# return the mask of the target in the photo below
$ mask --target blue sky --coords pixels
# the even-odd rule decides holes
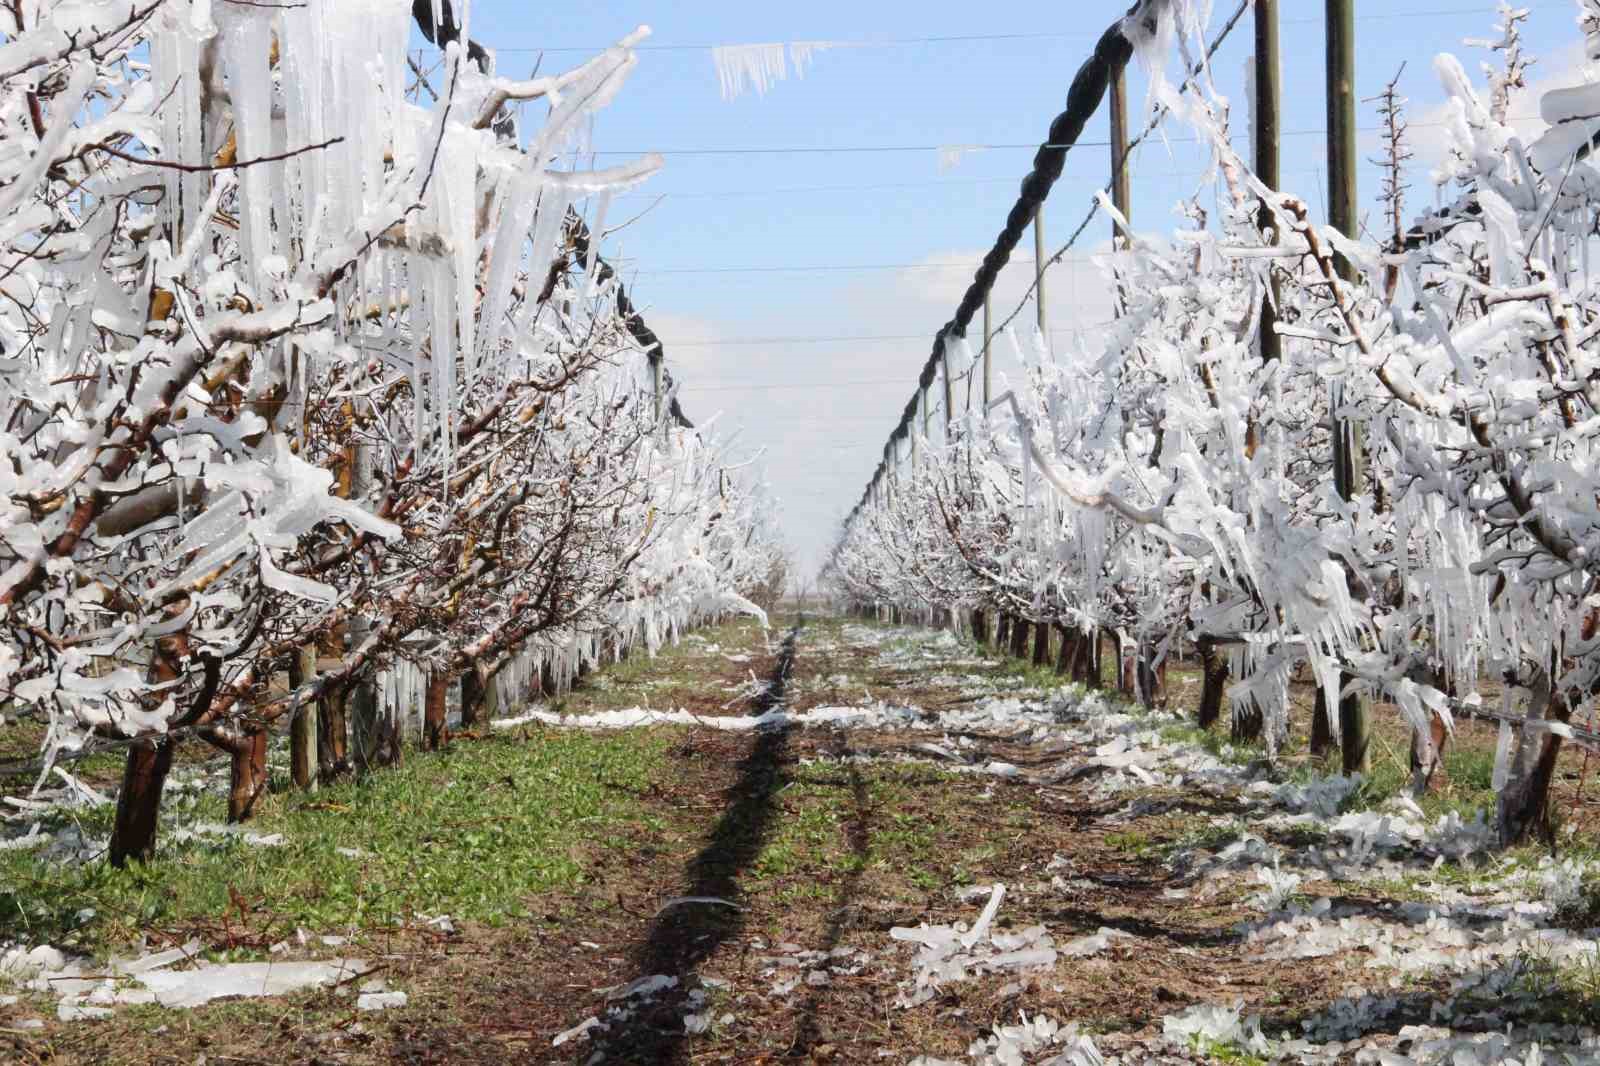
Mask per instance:
[[[1125,2],[1000,0],[981,5],[920,1],[776,3],[644,2],[534,5],[508,0],[475,0],[470,33],[497,54],[500,72],[524,76],[542,56],[542,73],[570,67],[643,22],[655,30],[624,93],[597,121],[594,142],[608,164],[645,151],[663,152],[667,167],[644,188],[613,204],[609,224],[646,212],[611,239],[606,251],[621,262],[683,385],[682,405],[698,421],[715,415],[746,452],[761,450],[766,475],[785,502],[786,534],[806,570],[814,569],[874,467],[937,329],[950,316],[978,258],[991,244],[1075,71]],[[1475,74],[1485,53],[1461,41],[1492,34],[1494,3],[1457,0],[1367,0],[1358,6],[1358,92],[1371,97],[1406,63],[1401,89],[1411,98],[1419,155],[1411,173],[1413,207],[1432,203],[1433,112],[1442,98],[1431,62],[1440,51],[1454,51]],[[1283,0],[1284,184],[1320,207],[1324,178],[1323,5],[1315,0]],[[1133,165],[1134,219],[1139,229],[1172,230],[1174,205],[1203,185],[1204,161],[1174,128],[1172,144],[1144,147]],[[724,102],[710,45],[794,41],[851,42],[817,54],[805,76]],[[1537,82],[1568,85],[1580,77],[1572,0],[1533,0],[1526,38]],[[1084,258],[1056,269],[1047,283],[1047,307],[1059,356],[1070,352],[1072,329],[1092,329],[1109,311],[1093,265]],[[1107,149],[1096,146],[1073,152],[1045,210],[1052,252],[1078,223],[1108,171]],[[1252,41],[1248,15],[1218,54],[1218,86],[1233,99],[1236,130],[1247,128],[1242,72]],[[997,288],[996,313],[1017,306],[1031,268],[1031,241]],[[972,154],[942,171],[938,146],[1003,145]],[[1011,39],[910,43],[907,39],[1019,34]],[[1379,174],[1369,166],[1360,176],[1365,201],[1377,195]],[[1098,221],[1081,249],[1092,253],[1110,234]],[[1130,91],[1142,122],[1143,77],[1130,71]],[[1234,0],[1216,0],[1215,27],[1234,10]],[[1104,141],[1104,110],[1084,137]],[[1512,113],[1537,114],[1531,94]]]

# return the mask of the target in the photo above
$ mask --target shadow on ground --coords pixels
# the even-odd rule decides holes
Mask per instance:
[[[599,1044],[607,1062],[670,1063],[687,1061],[685,1014],[691,1011],[688,992],[698,984],[697,970],[720,946],[743,931],[745,921],[738,876],[756,860],[766,845],[779,809],[777,794],[786,781],[781,767],[789,742],[791,726],[760,730],[737,770],[737,781],[725,792],[726,808],[697,855],[687,864],[684,895],[691,899],[713,899],[735,904],[692,902],[671,907],[656,917],[635,957],[641,978],[662,975],[679,979],[677,987],[654,998],[613,1024]],[[763,692],[750,703],[749,714],[761,715],[777,708],[785,698],[794,663],[798,635],[805,622],[802,618],[786,635],[776,664]],[[627,1014],[630,1003],[621,1003],[621,1014]]]

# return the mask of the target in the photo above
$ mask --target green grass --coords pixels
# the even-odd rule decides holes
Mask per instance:
[[[1108,846],[1117,851],[1135,858],[1142,858],[1156,853],[1160,846],[1148,835],[1140,831],[1130,830],[1122,832],[1110,834],[1105,837],[1105,841]]]
[[[1493,817],[1496,802],[1492,782],[1494,752],[1491,747],[1447,745],[1443,759],[1443,777],[1436,780],[1434,789],[1415,801],[1431,821],[1452,812],[1469,821],[1482,811],[1486,817]],[[1397,795],[1409,793],[1412,783],[1410,768],[1394,757],[1374,758],[1372,769],[1341,806],[1342,812],[1380,808]],[[1304,772],[1314,776],[1339,772],[1338,755],[1334,753],[1319,763],[1309,765]]]
[[[1189,722],[1181,722],[1163,726],[1159,731],[1160,738],[1169,743],[1188,743],[1196,745],[1224,763],[1235,765],[1246,765],[1267,755],[1265,746],[1259,742],[1234,742],[1226,732],[1203,729]]]
[[[821,763],[793,768],[791,781],[780,792],[784,810],[750,869],[754,882],[784,882],[797,877],[814,886],[839,875],[857,874],[869,869],[892,871],[920,889],[929,890],[960,882],[971,866],[992,857],[991,849],[979,848],[970,853],[947,854],[940,846],[940,813],[930,813],[923,807],[931,794],[943,798],[943,792],[930,792],[927,786],[954,777],[943,770],[918,764],[884,764],[851,769]],[[779,888],[779,894],[788,901],[816,895],[792,883]],[[860,818],[865,828],[865,849],[858,853],[849,839]],[[866,805],[857,810],[855,778],[859,778]]]
[[[524,915],[529,895],[583,881],[588,849],[622,845],[641,819],[636,793],[647,787],[662,761],[666,741],[659,735],[632,733],[602,736],[550,732],[458,743],[438,755],[408,757],[402,766],[309,794],[267,796],[249,829],[286,836],[284,847],[252,847],[228,839],[164,843],[151,863],[120,871],[101,861],[80,865],[51,865],[32,852],[0,852],[0,938],[53,943],[99,952],[125,947],[148,928],[222,919],[236,891],[250,912],[243,924],[287,934],[299,926],[317,933],[379,927],[421,912],[497,924]],[[205,797],[195,812],[201,820],[222,821],[221,799]]]

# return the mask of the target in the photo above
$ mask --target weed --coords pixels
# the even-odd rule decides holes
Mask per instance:
[[[235,918],[263,936],[289,934],[297,926],[320,930],[376,927],[425,911],[498,924],[521,915],[530,894],[583,881],[588,847],[625,847],[639,815],[635,795],[647,787],[662,757],[664,740],[639,733],[605,735],[535,732],[457,744],[440,755],[408,759],[398,767],[315,793],[267,796],[251,828],[286,838],[280,847],[255,847],[231,838],[165,842],[151,862],[119,871],[100,861],[73,866],[47,862],[34,852],[0,851],[0,940],[47,941],[99,952],[133,943],[149,927],[217,921],[244,900],[249,912]],[[194,811],[202,820],[221,821],[221,799],[207,796]]]

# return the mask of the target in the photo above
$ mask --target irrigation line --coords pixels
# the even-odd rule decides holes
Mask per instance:
[[[932,351],[919,374],[917,388],[886,444],[884,457],[845,524],[847,530],[869,501],[873,486],[888,474],[888,454],[906,437],[917,414],[919,396],[935,379],[948,337],[964,338],[972,320],[1019,241],[1064,170],[1067,151],[1077,143],[1087,123],[1099,109],[1111,79],[1127,65],[1133,54],[1133,44],[1123,31],[1137,19],[1150,26],[1163,0],[1140,0],[1125,15],[1105,31],[1092,54],[1080,67],[1068,92],[1066,108],[1052,122],[1047,139],[1036,153],[1033,170],[1024,178],[1020,195],[1007,217],[1006,224],[963,297],[954,317],[935,335]],[[1180,91],[1188,90],[1250,7],[1249,0],[1241,0],[1238,8],[1186,79]],[[1168,110],[1162,107],[1129,149],[1142,143],[1160,125]],[[1098,210],[1098,201],[1072,238],[1076,241]],[[1065,254],[1070,242],[1050,262]],[[1028,294],[1037,290],[1037,276]]]
[[[1053,266],[1060,263],[1099,214],[1101,200],[1097,197],[1092,202],[1087,214],[1062,247],[1049,258],[1028,288],[1017,306],[993,332],[1003,333],[1023,310],[1037,289],[1039,277]],[[1205,59],[1191,70],[1179,92],[1187,92],[1214,57],[1222,44],[1252,6],[1250,0],[1241,0],[1239,7],[1207,50]],[[1171,111],[1164,103],[1141,132],[1127,145],[1129,155],[1156,131]],[[1109,182],[1103,191],[1108,195],[1112,192]]]

